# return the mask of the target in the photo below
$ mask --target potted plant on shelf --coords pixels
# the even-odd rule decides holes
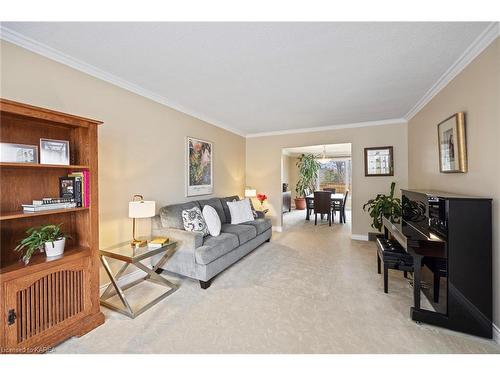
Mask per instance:
[[[297,195],[295,199],[295,208],[299,210],[304,210],[306,207],[305,195],[305,190],[314,191],[319,174],[320,164],[317,160],[314,155],[310,154],[302,154],[298,159],[297,164],[296,164],[299,170],[299,178],[296,187],[296,191]]]
[[[394,222],[399,222],[402,212],[401,199],[393,197],[396,183],[392,181],[389,195],[379,194],[373,199],[371,199],[363,205],[363,210],[367,211],[372,219],[371,227],[381,232],[383,225],[382,218],[384,217]],[[369,239],[373,240],[378,233],[373,234],[369,234]]]
[[[25,264],[28,264],[34,252],[38,250],[41,252],[45,251],[47,257],[54,257],[63,254],[66,240],[66,238],[72,238],[68,235],[64,234],[61,230],[61,224],[57,225],[48,225],[30,228],[25,232],[28,236],[23,239],[15,249],[14,251],[23,252],[22,260],[23,260]]]

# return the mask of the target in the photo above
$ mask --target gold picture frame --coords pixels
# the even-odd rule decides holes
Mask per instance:
[[[467,173],[467,156],[466,143],[465,120],[465,112],[458,112],[444,120],[438,124],[439,169],[441,173]]]

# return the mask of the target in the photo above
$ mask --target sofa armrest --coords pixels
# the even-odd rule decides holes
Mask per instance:
[[[192,259],[194,262],[195,256],[195,249],[203,245],[203,234],[196,232],[191,232],[176,228],[166,227],[162,226],[159,215],[152,218],[152,237],[168,237],[172,241],[177,241],[176,252],[177,256],[181,256],[185,259]]]
[[[159,229],[152,229],[152,237],[168,237],[171,241],[175,241],[179,242],[178,247],[189,247],[193,249],[197,248],[203,245],[203,234],[196,232],[191,232],[175,228],[163,228]]]

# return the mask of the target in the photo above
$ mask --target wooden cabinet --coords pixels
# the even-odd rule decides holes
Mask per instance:
[[[69,140],[71,165],[20,164],[0,161],[0,186],[2,193],[0,199],[0,310],[1,314],[0,331],[0,351],[6,353],[43,352],[71,336],[80,336],[104,322],[104,317],[99,308],[98,218],[97,149],[97,127],[101,122],[0,99],[1,121],[0,142],[39,145],[40,138]],[[72,171],[88,170],[90,178],[90,205],[86,207],[29,213],[23,213],[20,205],[36,199],[59,196],[59,179]],[[48,258],[42,253],[34,254],[27,266],[19,260],[20,254],[14,252],[14,247],[24,236],[27,228],[47,224],[62,224],[63,231],[72,237],[67,242],[64,254],[56,258]]]

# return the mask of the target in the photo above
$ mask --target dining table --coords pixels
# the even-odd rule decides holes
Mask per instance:
[[[305,196],[306,202],[306,220],[310,220],[310,211],[308,207],[310,207],[311,202],[314,202],[314,194],[310,194],[310,195]],[[332,193],[331,195],[331,199],[332,203],[338,204],[342,204],[344,199],[344,194],[340,193]]]

